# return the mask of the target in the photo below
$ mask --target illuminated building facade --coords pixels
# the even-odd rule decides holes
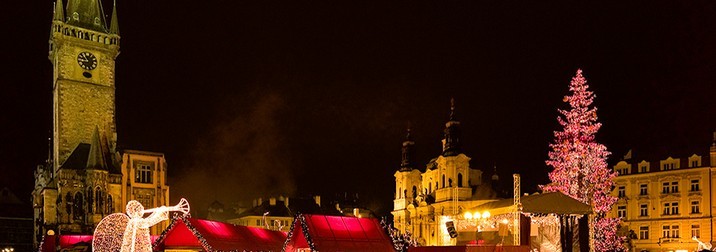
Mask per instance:
[[[461,152],[460,131],[460,122],[455,119],[454,104],[451,108],[450,119],[447,123],[444,131],[443,148],[442,154],[428,163],[424,171],[418,170],[413,161],[414,143],[410,137],[410,130],[402,146],[402,160],[400,168],[394,175],[396,179],[393,214],[395,227],[404,233],[409,232],[420,245],[453,245],[476,239],[474,232],[460,233],[457,239],[451,239],[446,227],[446,222],[481,204],[497,199],[497,194],[492,187],[498,180],[497,175],[493,175],[490,180],[483,181],[483,171],[470,167],[470,158]]]
[[[638,160],[633,161],[628,157],[614,165],[614,170],[620,175],[615,178],[615,186],[613,194],[619,198],[609,214],[612,217],[621,217],[623,225],[622,236],[631,234],[634,251],[669,251],[686,250],[691,251],[697,248],[697,242],[691,238],[695,236],[702,241],[707,243],[716,239],[713,211],[716,206],[713,199],[716,189],[713,185],[716,174],[716,134],[708,155],[699,155],[695,154],[684,158],[677,158],[669,157],[665,159],[656,161]]]
[[[48,57],[53,66],[52,92],[53,98],[53,133],[49,156],[46,163],[38,166],[35,172],[35,186],[33,196],[35,245],[46,233],[65,234],[91,234],[97,223],[106,215],[115,212],[124,212],[124,207],[129,200],[138,200],[147,208],[168,205],[169,187],[166,181],[167,164],[163,154],[150,152],[118,149],[115,115],[115,60],[119,53],[119,33],[116,4],[112,13],[111,22],[108,27],[100,0],[68,0],[66,9],[62,1],[56,1],[50,33]],[[164,223],[151,228],[156,235],[168,224]]]

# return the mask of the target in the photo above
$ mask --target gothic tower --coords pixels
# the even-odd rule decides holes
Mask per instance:
[[[89,143],[96,128],[103,144],[102,149],[107,152],[114,152],[116,140],[115,105],[115,60],[119,53],[119,39],[116,10],[113,13],[111,29],[107,29],[101,2],[97,0],[68,0],[65,13],[62,1],[57,0],[50,37],[49,58],[53,66],[53,80],[52,84],[53,96],[53,168],[55,172],[65,163],[79,143]]]
[[[115,96],[114,74],[116,57],[119,53],[119,38],[116,11],[112,15],[112,25],[108,30],[100,0],[67,0],[66,8],[63,0],[58,0],[55,4],[50,33],[48,58],[53,66],[52,88],[53,106],[53,130],[51,156],[46,164],[39,165],[35,173],[35,187],[33,194],[36,245],[45,234],[90,233],[101,218],[119,208],[122,203],[121,184],[123,176],[120,166],[121,159],[116,149]]]

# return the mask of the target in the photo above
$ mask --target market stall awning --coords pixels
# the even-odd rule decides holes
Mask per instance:
[[[549,192],[551,193],[533,194],[535,195],[522,196],[520,200],[522,205],[522,212],[541,214],[580,214],[578,215],[588,214],[592,212],[591,206],[590,206],[572,198],[560,192]],[[484,210],[492,211],[498,209],[513,208],[513,199],[510,198],[482,204],[471,209],[470,210],[486,211]]]
[[[176,218],[170,225],[164,233],[157,240],[154,247],[155,251],[171,248],[198,248],[208,251],[281,251],[283,245],[286,238],[286,233],[279,231],[275,231],[259,228],[233,225],[228,223],[200,219],[188,218]]]
[[[394,252],[392,241],[382,228],[377,219],[371,218],[363,218],[340,216],[310,215],[298,215],[295,219],[287,241],[284,247],[285,251],[297,251],[298,249],[307,248],[323,252],[344,251],[342,252],[363,251],[377,251]]]

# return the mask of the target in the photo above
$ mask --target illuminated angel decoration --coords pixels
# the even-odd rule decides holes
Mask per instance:
[[[178,205],[169,207],[165,206],[145,210],[143,206],[137,201],[133,200],[129,202],[126,207],[126,214],[120,213],[111,214],[102,219],[95,230],[92,245],[93,251],[102,252],[113,252],[117,251],[126,252],[148,252],[152,251],[151,244],[151,239],[149,231],[150,227],[168,219],[168,215],[170,211],[175,211],[183,213],[185,215],[189,213],[190,209],[188,202],[182,198]],[[146,214],[151,214],[145,218],[142,217]]]

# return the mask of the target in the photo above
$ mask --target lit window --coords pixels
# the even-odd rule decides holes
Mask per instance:
[[[696,224],[692,224],[691,227],[691,236],[693,237],[700,238],[700,225]]]
[[[671,228],[671,238],[678,238],[680,237],[679,230],[679,225],[672,225]]]
[[[648,189],[647,191],[648,185],[646,184],[640,184],[640,195],[647,195],[648,193]]]
[[[671,183],[671,193],[678,193],[679,191],[678,185],[678,181],[675,181]]]
[[[671,237],[671,233],[670,231],[671,227],[667,225],[664,225],[662,228],[662,237],[665,238],[669,238]]]
[[[618,189],[618,197],[621,198],[625,197],[625,186],[619,186]]]
[[[640,207],[640,216],[648,216],[648,205],[646,204],[641,204]]]
[[[691,213],[700,213],[700,202],[698,201],[691,201]]]
[[[640,239],[644,240],[649,239],[649,227],[647,226],[641,226],[639,229],[639,239]]]
[[[619,218],[626,218],[626,206],[618,206],[618,208],[616,209],[618,209],[617,213]]]
[[[699,180],[691,180],[691,191],[700,191],[700,185]]]
[[[146,163],[138,163],[136,167],[135,176],[135,182],[140,183],[152,183],[152,168],[150,164]]]

